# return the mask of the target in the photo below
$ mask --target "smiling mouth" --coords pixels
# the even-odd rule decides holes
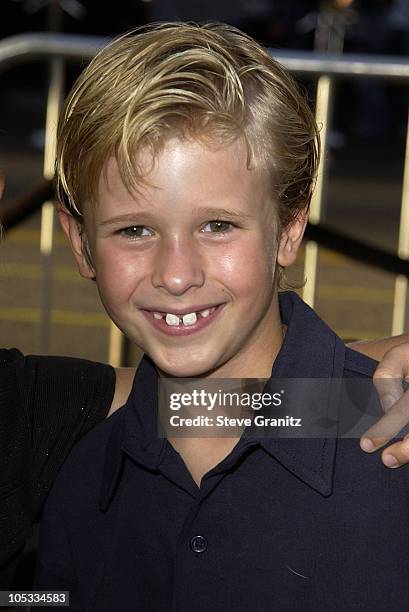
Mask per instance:
[[[180,314],[171,313],[167,312],[142,309],[143,314],[151,323],[155,328],[169,335],[187,335],[201,330],[213,322],[225,305],[220,303],[219,305]]]

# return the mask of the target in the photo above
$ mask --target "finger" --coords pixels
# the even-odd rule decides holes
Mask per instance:
[[[404,392],[402,385],[401,372],[398,374],[395,372],[393,377],[391,377],[391,370],[382,365],[377,368],[374,375],[373,382],[378,394],[383,409],[386,413],[393,405],[397,403],[402,396]]]
[[[404,438],[404,439],[389,446],[383,451],[382,456],[382,461],[386,467],[394,468],[402,466],[409,463],[409,433]]]
[[[406,392],[396,404],[376,423],[365,432],[361,438],[360,444],[362,449],[368,452],[371,452],[385,445],[388,441],[399,433],[409,422],[409,392]]]

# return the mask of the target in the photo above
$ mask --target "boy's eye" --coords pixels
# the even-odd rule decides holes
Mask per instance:
[[[213,220],[206,223],[202,230],[206,233],[225,233],[229,231],[234,227],[232,223],[220,220]]]
[[[123,236],[127,238],[135,239],[151,235],[152,233],[150,229],[144,226],[140,226],[134,225],[136,226],[130,226],[126,228],[121,229],[119,233]]]

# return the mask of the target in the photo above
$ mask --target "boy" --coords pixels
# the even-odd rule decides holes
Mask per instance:
[[[145,353],[126,406],[86,437],[77,447],[62,470],[45,510],[37,588],[71,591],[71,610],[225,611],[406,609],[408,600],[407,473],[386,470],[362,453],[354,440],[243,437],[159,439],[157,432],[157,390],[159,377],[236,378],[267,378],[270,388],[276,378],[369,378],[376,363],[347,349],[336,335],[292,292],[278,297],[280,271],[294,262],[302,238],[318,160],[318,136],[314,118],[290,77],[257,43],[235,29],[220,25],[163,24],[119,39],[103,50],[83,73],[70,96],[60,125],[57,167],[59,193],[66,206],[60,217],[83,276],[96,280],[102,301],[111,318]]]

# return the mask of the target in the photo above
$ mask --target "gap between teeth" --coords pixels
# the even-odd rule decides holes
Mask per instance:
[[[152,313],[155,319],[160,319],[165,318],[167,325],[172,326],[178,326],[182,321],[185,326],[192,325],[196,323],[199,315],[204,318],[206,318],[215,310],[215,306],[214,308],[202,310],[197,313],[195,312],[186,314],[181,317],[177,315],[170,313],[166,313],[166,315],[156,312]]]

